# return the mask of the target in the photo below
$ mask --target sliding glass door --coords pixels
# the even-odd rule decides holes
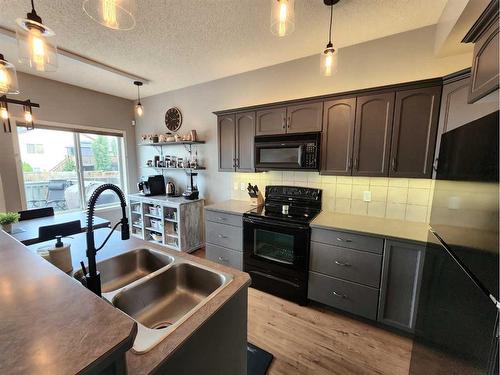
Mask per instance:
[[[72,210],[80,210],[84,209],[91,195],[99,185],[106,183],[112,183],[124,188],[122,164],[123,146],[122,137],[118,136],[76,131],[37,128],[27,131],[25,127],[17,127],[22,172],[27,209],[52,206],[58,212]],[[98,205],[115,205],[118,201],[113,192],[105,193],[98,199]]]

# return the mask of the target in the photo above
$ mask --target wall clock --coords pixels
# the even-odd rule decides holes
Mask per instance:
[[[170,131],[174,132],[178,131],[182,124],[182,115],[179,109],[175,107],[171,107],[173,108],[168,109],[165,114],[165,122],[166,126]]]

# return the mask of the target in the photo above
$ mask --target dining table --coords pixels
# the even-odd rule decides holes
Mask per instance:
[[[21,221],[12,225],[12,229],[10,235],[24,244],[27,245],[35,244],[42,241],[39,240],[39,227],[44,226],[66,223],[69,222],[79,220],[81,224],[81,232],[86,232],[87,228],[87,217],[86,212],[80,211],[76,212],[59,213],[51,216]],[[93,229],[110,227],[110,221],[94,215],[93,225]]]

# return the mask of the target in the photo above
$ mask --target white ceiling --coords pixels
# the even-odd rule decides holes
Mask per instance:
[[[270,14],[270,0],[137,0],[136,29],[129,31],[116,31],[107,29],[88,18],[82,10],[82,0],[37,0],[35,6],[44,23],[55,31],[58,45],[68,50],[145,78],[152,82],[142,88],[143,97],[252,70],[319,53],[326,43],[329,18],[329,11],[322,0],[296,0],[296,28],[293,34],[284,38],[276,37],[269,32]],[[426,26],[437,23],[447,0],[342,0],[335,6],[334,27],[334,45],[343,47]],[[131,99],[135,98],[136,90],[130,79],[124,78],[110,72],[61,56],[58,72],[39,74],[44,77]],[[29,8],[29,0],[0,0],[0,26],[14,30],[15,18],[24,17]],[[12,62],[16,62],[16,44],[13,38],[0,35],[0,51]],[[19,70],[31,73],[17,64]]]

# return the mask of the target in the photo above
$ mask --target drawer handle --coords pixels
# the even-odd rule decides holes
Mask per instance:
[[[350,265],[352,264],[342,262],[337,260],[335,260],[335,264],[339,266],[348,267],[352,266]]]
[[[218,258],[219,261],[225,262],[229,261],[227,259],[220,256]]]
[[[227,219],[223,217],[218,217],[217,219],[221,221],[226,221]]]
[[[337,297],[344,299],[348,298],[347,297],[346,295],[339,293],[335,291],[333,291],[332,294]]]
[[[226,238],[228,237],[221,234],[217,234],[218,237],[222,239]]]
[[[345,242],[348,243],[353,241],[349,239],[343,239],[339,237],[337,237],[336,240],[341,242]]]

